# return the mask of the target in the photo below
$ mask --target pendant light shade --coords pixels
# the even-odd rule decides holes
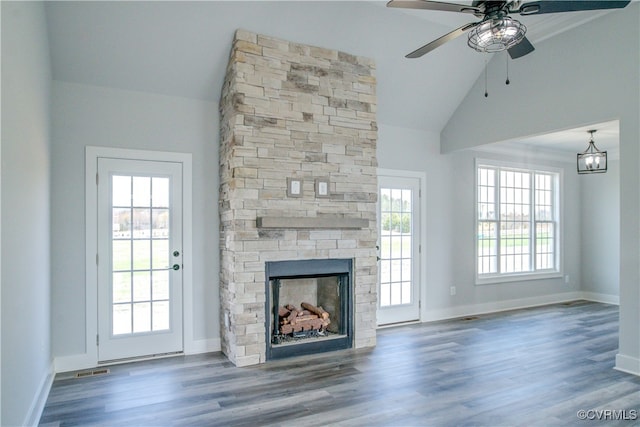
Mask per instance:
[[[607,171],[607,151],[599,151],[595,145],[593,138],[593,135],[597,130],[590,130],[588,131],[591,135],[588,147],[585,151],[577,154],[577,170],[579,174],[604,173]]]
[[[507,16],[500,16],[493,19],[488,19],[477,26],[469,33],[468,40],[468,45],[477,51],[483,53],[492,53],[506,50],[520,42],[525,36],[526,28],[522,23]]]

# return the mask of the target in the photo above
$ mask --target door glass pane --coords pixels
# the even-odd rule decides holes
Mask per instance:
[[[119,238],[130,237],[131,231],[131,210],[128,208],[114,208],[113,211],[112,223],[113,225],[113,238]]]
[[[153,300],[160,300],[169,299],[169,271],[154,271],[152,277],[152,284]]]
[[[401,284],[402,283],[391,283],[391,305],[398,305],[402,303],[402,297],[401,290],[402,292]]]
[[[169,236],[170,228],[170,178],[163,177],[114,175],[111,180],[112,188],[112,275],[112,335],[118,335],[166,330],[170,328],[170,280],[169,269],[171,260]]]
[[[412,213],[412,205],[413,193],[412,189],[394,188],[380,188],[380,297],[379,302],[381,307],[385,307],[412,303]]]
[[[163,330],[169,329],[169,301],[158,301],[153,303],[153,323],[152,327],[154,331]]]
[[[133,214],[133,222],[132,220],[133,236],[136,238],[146,238],[150,237],[151,233],[151,209],[145,209],[135,208],[132,210]]]
[[[400,259],[394,259],[392,260],[391,261],[391,281],[393,282],[397,282],[401,281],[401,266],[402,260]]]
[[[161,237],[165,238],[168,237],[169,227],[169,209],[153,209],[152,226],[152,237]]]
[[[151,307],[150,303],[146,302],[144,303],[137,303],[133,304],[133,333],[149,332],[151,329]]]
[[[114,272],[112,277],[113,283],[112,296],[112,300],[114,303],[131,302],[131,272]]]
[[[411,280],[412,270],[411,259],[403,259],[402,262],[402,267],[401,276],[403,281],[409,281]]]
[[[380,300],[380,305],[384,307],[384,306],[388,306],[391,304],[390,295],[390,283],[386,282],[387,283],[381,283]]]
[[[112,255],[113,271],[122,271],[131,269],[131,240],[113,240],[112,245]]]
[[[401,303],[403,304],[407,304],[411,302],[411,282],[402,282],[402,288],[401,292],[402,296],[401,295],[402,300]]]
[[[381,245],[380,252],[381,250],[381,255],[380,255],[382,259],[390,259],[391,257],[391,236],[389,235],[390,236],[381,235],[380,239]]]
[[[133,177],[133,206],[138,207],[147,207],[151,206],[151,177],[140,177],[136,176],[138,177]]]
[[[133,265],[135,270],[139,270],[150,269],[150,256],[151,258],[150,249],[150,240],[133,240]]]
[[[152,207],[169,207],[169,178],[154,177],[152,180]]]
[[[151,275],[149,271],[143,271],[139,272],[135,272],[133,276],[134,277],[133,284],[133,301],[149,301],[151,298]]]
[[[115,335],[126,334],[131,333],[131,304],[113,304],[113,334]]]
[[[152,255],[153,253],[152,265],[153,269],[164,269],[169,268],[169,243],[168,239],[152,239]]]
[[[131,176],[113,176],[112,183],[113,183],[112,194],[112,205],[115,207],[126,207],[131,206]]]

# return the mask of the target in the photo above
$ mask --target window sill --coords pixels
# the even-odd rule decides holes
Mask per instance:
[[[476,277],[475,285],[486,285],[517,282],[539,280],[563,278],[562,272],[556,271],[552,272],[530,273],[524,273],[506,274],[491,276]]]

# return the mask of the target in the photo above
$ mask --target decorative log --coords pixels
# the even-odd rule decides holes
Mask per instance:
[[[293,319],[290,323],[293,325],[297,324],[302,323],[309,320],[318,319],[318,316],[314,314],[309,314],[307,315],[299,316]]]
[[[290,313],[286,320],[287,320],[287,323],[290,323],[297,317],[298,313],[296,309],[295,311],[295,307]]]
[[[324,319],[328,319],[330,317],[329,313],[325,311],[322,307],[317,307],[311,304],[304,302],[301,303],[302,308],[311,312],[315,314]]]
[[[280,333],[285,334],[289,334],[293,332],[307,331],[312,330],[322,330],[324,321],[318,318],[306,320],[295,324],[288,324],[280,326]]]
[[[296,310],[296,309],[293,305],[289,304],[285,305],[285,308],[290,311]]]
[[[279,307],[278,312],[279,317],[283,318],[288,316],[290,314],[290,310],[289,310],[284,307]]]

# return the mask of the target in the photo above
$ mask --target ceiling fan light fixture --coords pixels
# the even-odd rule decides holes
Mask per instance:
[[[577,170],[579,174],[604,173],[607,171],[607,151],[599,151],[595,145],[593,138],[593,135],[597,130],[589,130],[591,137],[587,149],[583,152],[577,154]]]
[[[468,45],[479,52],[486,53],[492,53],[506,50],[522,41],[525,36],[526,28],[522,23],[507,16],[488,19],[475,27],[468,35]]]

